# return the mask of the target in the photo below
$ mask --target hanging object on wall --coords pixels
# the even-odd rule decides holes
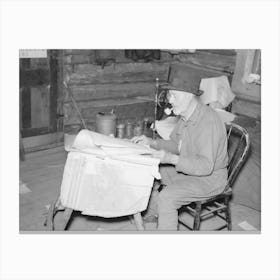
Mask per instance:
[[[137,49],[139,50],[125,50],[125,57],[128,58],[129,58],[135,61],[144,60],[144,62],[148,62],[154,60],[159,60],[160,58],[160,50],[143,50]]]
[[[102,66],[102,69],[106,66],[116,62],[115,51],[113,50],[95,50],[95,57],[94,59],[96,64]]]

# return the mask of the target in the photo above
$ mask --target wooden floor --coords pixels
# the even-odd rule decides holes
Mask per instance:
[[[234,196],[233,201],[238,204],[248,206],[261,212],[261,124],[260,120],[257,120],[252,118],[239,116],[234,121],[243,127],[248,131],[250,138],[251,144],[251,148],[249,156],[245,164],[236,180],[234,184]]]
[[[30,154],[28,154],[25,161],[20,163],[20,178],[21,182],[19,199],[20,205],[20,223],[19,228],[21,232],[29,231],[46,231],[46,227],[44,226],[44,222],[48,207],[56,198],[59,194],[62,177],[67,154],[62,147],[51,149]],[[106,219],[81,215],[79,212],[75,212],[68,228],[69,231],[135,231],[137,227],[127,217],[115,219]],[[244,206],[236,204],[232,204],[232,208],[233,230],[237,231],[248,230],[260,230],[260,212]],[[156,223],[147,223],[145,226],[147,230],[156,231]],[[62,216],[62,213],[58,213],[56,221],[57,223]],[[183,227],[180,227],[180,230],[187,230]],[[201,229],[207,230],[207,227]]]
[[[20,163],[20,179],[22,183],[31,192],[24,192],[24,188],[22,194],[20,190],[20,230],[45,230],[43,223],[43,218],[49,204],[58,196],[63,173],[64,166],[66,159],[66,152],[61,147],[29,154],[28,154],[25,161]]]

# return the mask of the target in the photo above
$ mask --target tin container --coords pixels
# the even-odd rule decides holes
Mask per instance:
[[[126,125],[126,130],[125,128],[126,133],[126,137],[127,139],[131,139],[133,136],[133,126],[131,122],[127,122]]]
[[[111,114],[101,112],[96,115],[96,130],[99,134],[100,133],[107,135],[115,135],[116,127],[116,115],[111,113]]]
[[[125,138],[125,124],[121,123],[117,125],[116,130],[116,137],[121,139]]]
[[[134,129],[134,136],[139,136],[143,134],[143,123],[142,121],[138,121],[135,126]]]

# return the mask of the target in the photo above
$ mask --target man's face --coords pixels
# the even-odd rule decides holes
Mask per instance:
[[[182,113],[187,111],[189,107],[191,101],[193,97],[193,94],[186,92],[174,90],[169,90],[168,95],[167,93],[167,98],[173,109],[173,113],[176,115],[180,115]]]

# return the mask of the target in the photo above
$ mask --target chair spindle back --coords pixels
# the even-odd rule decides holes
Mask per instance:
[[[243,128],[235,123],[231,123],[226,125],[227,130],[228,144],[228,154],[229,158],[228,165],[228,180],[227,185],[225,191],[231,187],[238,174],[245,162],[249,154],[250,148],[250,142],[249,135],[246,129]]]

